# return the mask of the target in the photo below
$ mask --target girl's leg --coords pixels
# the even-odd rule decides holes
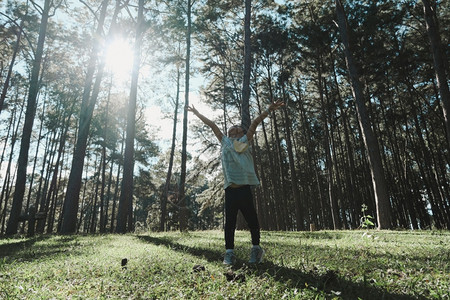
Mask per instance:
[[[242,192],[240,202],[240,208],[243,215],[249,227],[251,233],[252,245],[259,245],[260,241],[260,229],[257,214],[253,202],[253,197],[250,186],[244,186]]]
[[[238,205],[240,199],[235,196],[239,195],[236,193],[238,189],[227,188],[225,191],[225,245],[226,249],[234,249],[234,242],[236,223],[239,206]]]

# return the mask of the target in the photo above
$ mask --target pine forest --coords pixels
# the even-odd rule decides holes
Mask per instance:
[[[279,231],[374,228],[385,229],[450,229],[450,46],[450,1],[438,0],[244,0],[4,0],[0,5],[0,235],[58,233],[122,233],[143,230],[157,231],[222,229],[224,221],[224,192],[219,143],[211,130],[186,109],[192,105],[218,125],[223,133],[238,122],[256,118],[273,102],[282,101],[285,105],[270,114],[259,126],[252,142],[251,149],[260,185],[252,187],[261,229]],[[238,228],[246,228],[243,219],[238,219]]]

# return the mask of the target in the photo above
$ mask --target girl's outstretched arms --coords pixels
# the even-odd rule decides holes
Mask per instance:
[[[223,134],[216,124],[212,121],[197,111],[197,109],[192,105],[188,107],[185,108],[189,111],[194,113],[202,122],[210,127],[213,131],[215,135],[219,141],[220,143],[222,140]]]

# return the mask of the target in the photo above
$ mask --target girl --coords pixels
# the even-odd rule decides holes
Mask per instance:
[[[240,126],[232,126],[228,131],[228,136],[224,135],[215,123],[197,111],[193,105],[186,109],[192,112],[202,121],[212,129],[215,135],[221,144],[221,158],[224,177],[225,201],[225,244],[226,252],[224,258],[223,263],[227,265],[231,265],[235,263],[234,246],[234,240],[238,210],[240,209],[250,229],[252,242],[253,246],[251,252],[249,263],[260,263],[264,255],[264,251],[260,246],[260,229],[256,211],[253,202],[253,197],[251,189],[251,185],[258,185],[259,181],[256,175],[252,155],[249,149],[249,144],[253,138],[257,127],[269,114],[284,105],[282,101],[278,101],[273,103],[253,121],[247,131]]]

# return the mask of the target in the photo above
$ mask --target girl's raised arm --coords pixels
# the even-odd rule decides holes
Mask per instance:
[[[276,110],[282,106],[284,106],[284,102],[280,101],[279,101],[269,104],[271,105],[256,118],[253,121],[249,127],[246,134],[247,136],[248,141],[251,141],[258,125],[268,116],[271,111],[275,111]]]
[[[197,111],[197,109],[192,105],[186,108],[189,111],[193,112],[202,122],[210,127],[213,131],[219,142],[221,142],[223,137],[223,134],[216,124],[212,121]]]

